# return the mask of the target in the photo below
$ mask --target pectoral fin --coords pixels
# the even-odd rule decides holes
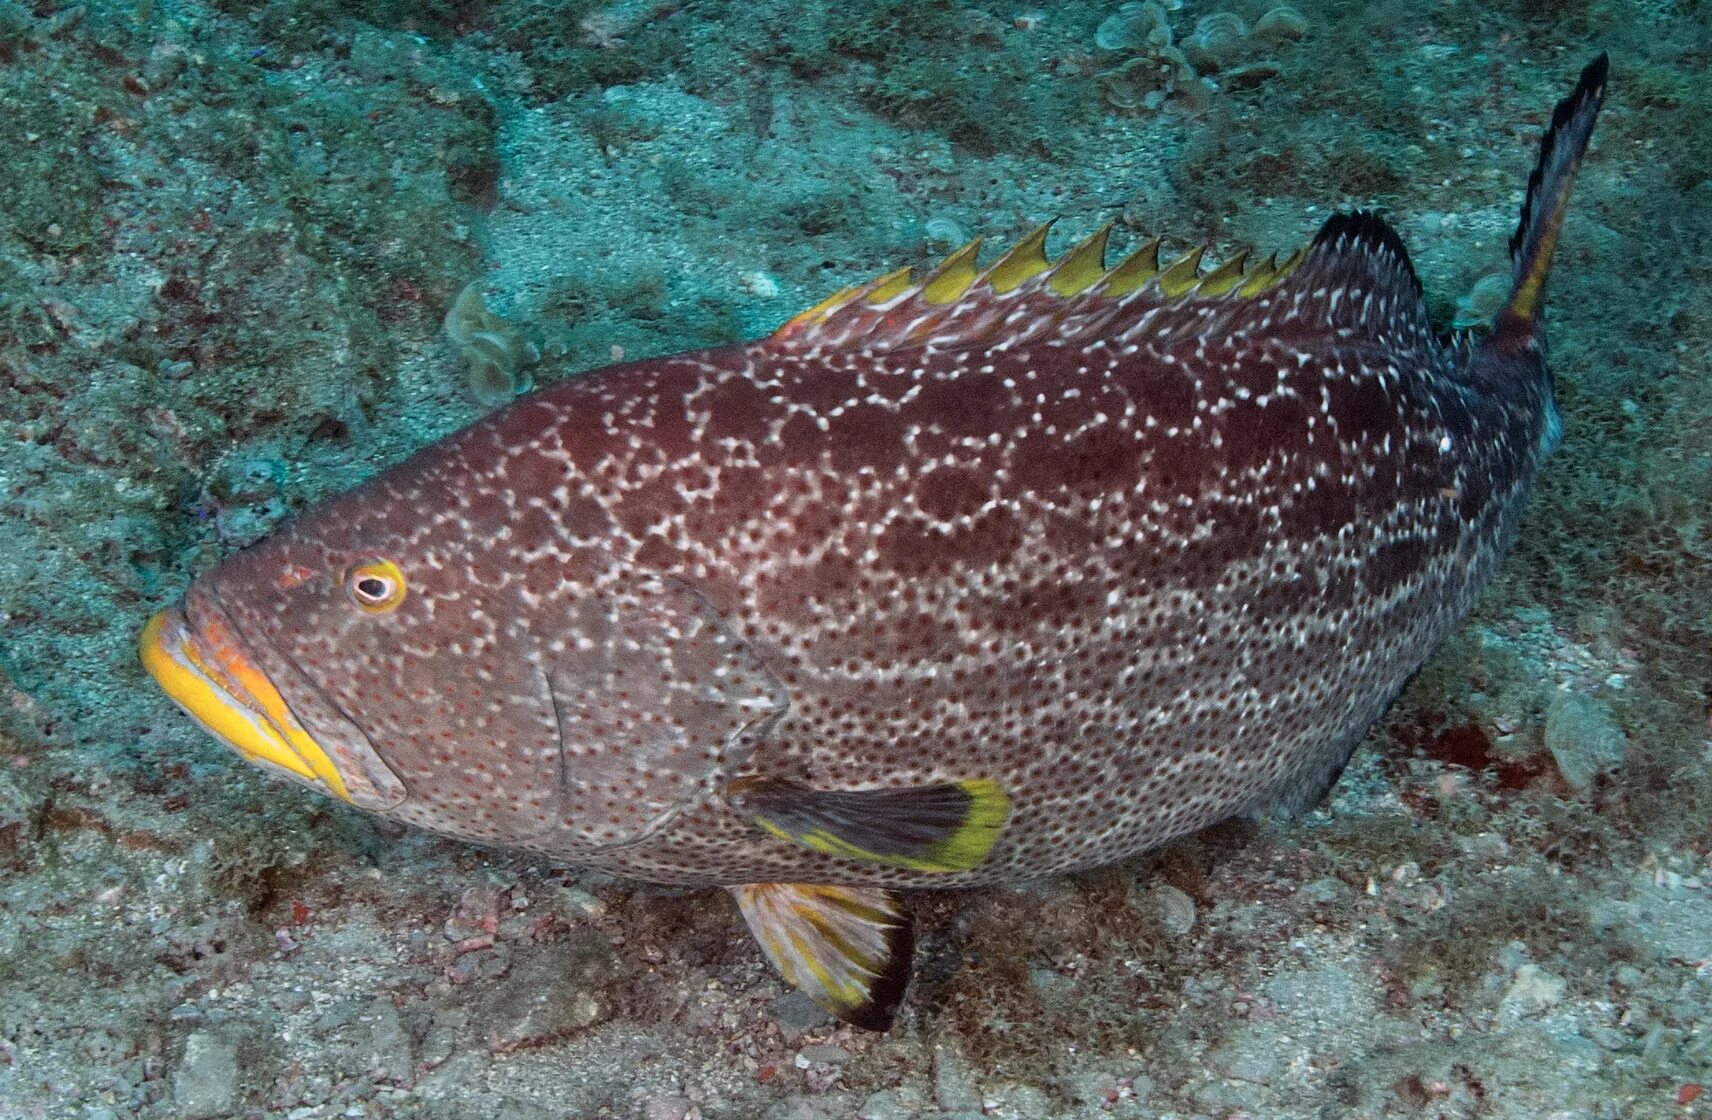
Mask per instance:
[[[732,783],[729,793],[733,806],[768,833],[823,853],[928,872],[958,872],[975,867],[988,856],[1009,815],[1009,799],[996,783],[980,778],[913,787],[827,792],[776,779],[745,779]]]
[[[730,887],[749,928],[778,972],[832,1015],[863,1029],[883,1031],[890,1027],[909,980],[914,936],[906,909],[895,893],[875,888],[854,888],[814,885],[765,883]]]

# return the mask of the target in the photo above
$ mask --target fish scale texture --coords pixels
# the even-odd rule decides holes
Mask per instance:
[[[456,836],[529,848],[636,877],[680,883],[805,882],[953,887],[1031,878],[1116,860],[1228,817],[1318,796],[1368,726],[1461,615],[1508,545],[1540,457],[1550,392],[1539,364],[1438,347],[1401,246],[1357,225],[1321,238],[1298,269],[1257,296],[1058,300],[1055,326],[1029,334],[957,305],[936,312],[938,346],[900,343],[896,326],[921,327],[907,294],[891,318],[863,306],[868,342],[824,343],[848,324],[838,314],[798,335],[602,370],[525,399],[336,499],[211,575],[205,594],[257,643],[275,649],[350,718],[310,727],[319,740],[375,751],[410,794],[390,815]],[[835,791],[985,777],[1009,794],[1013,813],[989,859],[967,872],[922,872],[819,854],[763,835],[724,799],[726,782],[751,775]],[[397,562],[412,582],[403,607],[378,620],[351,611],[338,588],[269,595],[283,571],[334,573],[372,554]],[[1018,306],[1042,302],[1045,277],[1010,294]]]

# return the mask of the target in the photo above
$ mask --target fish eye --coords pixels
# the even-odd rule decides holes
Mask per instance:
[[[358,607],[368,613],[386,613],[395,609],[405,598],[407,589],[404,574],[394,562],[384,559],[373,559],[353,565],[346,574],[345,583],[348,594]]]

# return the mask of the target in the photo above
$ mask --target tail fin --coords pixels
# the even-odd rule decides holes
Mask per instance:
[[[1555,107],[1551,123],[1543,138],[1538,162],[1531,176],[1516,231],[1510,243],[1513,271],[1513,289],[1507,302],[1497,317],[1495,337],[1522,343],[1537,336],[1544,286],[1575,173],[1587,146],[1604,97],[1608,76],[1608,56],[1603,52],[1584,69],[1574,90]]]

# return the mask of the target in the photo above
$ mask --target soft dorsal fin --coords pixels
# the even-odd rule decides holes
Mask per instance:
[[[1346,335],[1366,337],[1392,347],[1403,348],[1436,344],[1419,280],[1400,235],[1386,220],[1370,210],[1335,214],[1324,223],[1309,246],[1300,265],[1277,290],[1270,311],[1273,322],[1299,320]]]

